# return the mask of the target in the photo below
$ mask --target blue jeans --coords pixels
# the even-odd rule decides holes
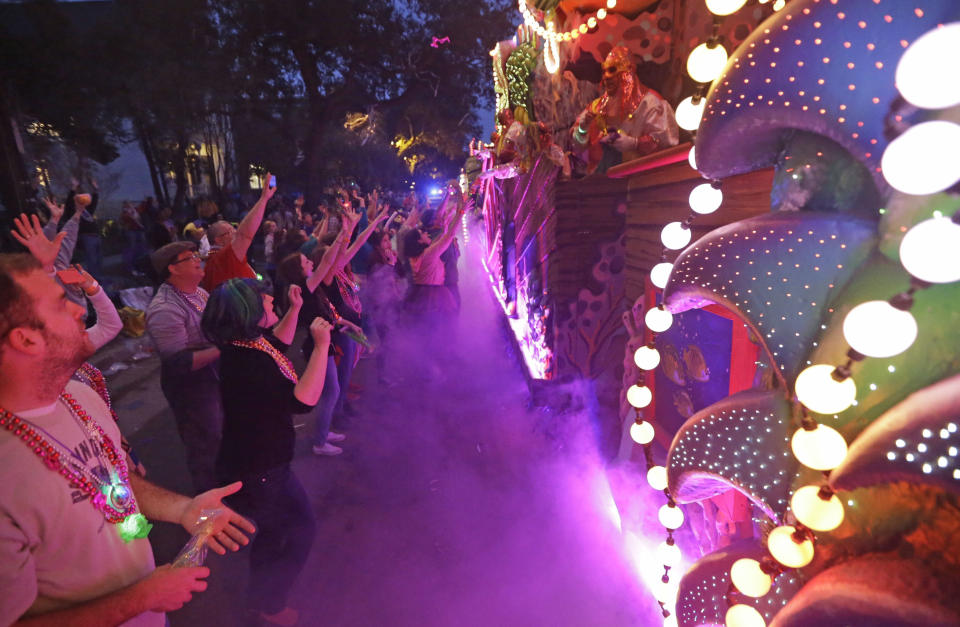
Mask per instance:
[[[287,606],[289,594],[310,553],[316,531],[315,518],[304,488],[289,466],[285,465],[262,473],[241,477],[220,477],[225,483],[241,478],[243,486],[239,493],[226,498],[227,503],[239,513],[253,520],[257,530],[251,546],[250,565],[251,569],[246,600],[248,608],[273,615]]]
[[[340,387],[338,381],[338,371],[334,358],[330,355],[327,362],[326,376],[320,398],[312,413],[315,422],[314,445],[323,446],[326,442],[330,428],[335,406],[340,396]]]
[[[338,415],[343,413],[349,386],[356,360],[357,355],[359,348],[359,344],[342,333],[338,333],[334,336],[333,343],[343,351],[343,355],[336,369],[337,371],[339,386],[339,395],[333,413]]]

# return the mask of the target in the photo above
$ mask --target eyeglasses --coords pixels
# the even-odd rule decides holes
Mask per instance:
[[[196,252],[194,252],[187,257],[172,262],[168,265],[176,265],[186,261],[195,260],[201,260],[201,256]]]

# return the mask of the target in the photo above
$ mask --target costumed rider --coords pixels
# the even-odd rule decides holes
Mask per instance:
[[[608,55],[602,64],[604,93],[581,112],[572,131],[574,152],[586,153],[587,172],[604,171],[615,164],[642,156],[677,144],[679,132],[673,109],[661,95],[640,82],[628,49],[618,45]]]

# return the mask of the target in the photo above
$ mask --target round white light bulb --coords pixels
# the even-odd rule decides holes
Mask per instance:
[[[645,315],[645,324],[650,330],[658,333],[666,331],[672,324],[673,317],[671,313],[659,307],[654,307],[647,311]]]
[[[706,99],[701,97],[696,105],[693,102],[693,96],[689,96],[680,102],[676,108],[675,115],[677,125],[684,130],[693,131],[699,127],[700,123],[706,103]]]
[[[795,526],[785,525],[773,529],[768,536],[767,545],[772,556],[780,563],[790,568],[800,568],[810,563],[814,555],[814,547],[809,537],[798,543],[792,537],[796,530]]]
[[[725,627],[766,627],[765,621],[761,614],[753,607],[745,604],[737,604],[730,607],[725,614]]]
[[[640,445],[646,445],[653,441],[655,431],[652,425],[646,421],[641,421],[643,422],[633,424],[630,429],[631,440]]]
[[[665,247],[672,250],[680,250],[689,244],[692,234],[690,229],[678,221],[673,221],[664,226],[661,235],[661,240]]]
[[[682,556],[681,552],[675,543],[673,544],[669,544],[664,541],[659,544],[656,550],[656,555],[657,561],[665,566],[673,568],[677,566],[680,563]]]
[[[615,8],[617,4],[617,0],[607,0],[606,6],[609,11],[609,9],[613,9]]]
[[[663,582],[662,579],[657,579],[651,588],[651,592],[655,599],[669,605],[676,599],[678,586],[671,581]]]
[[[723,199],[723,195],[721,190],[713,187],[711,183],[705,183],[695,186],[689,196],[689,203],[692,210],[696,213],[703,215],[712,213],[718,209],[722,203]]]
[[[902,265],[914,277],[930,283],[947,283],[960,280],[960,226],[945,218],[934,218],[919,223],[909,229],[902,239],[899,252]]]
[[[795,492],[791,500],[791,508],[798,521],[807,527],[816,531],[830,531],[837,528],[842,522],[844,518],[844,509],[842,503],[835,493],[827,501],[819,496],[820,486],[811,485],[802,487]]]
[[[814,430],[808,431],[802,427],[795,432],[791,440],[791,448],[798,461],[809,468],[822,471],[831,470],[840,465],[847,455],[847,444],[842,435],[831,427],[819,423]]]
[[[649,405],[652,400],[652,392],[647,386],[633,385],[627,389],[626,397],[631,406],[640,409]]]
[[[659,365],[661,357],[659,351],[655,348],[647,346],[642,346],[634,352],[634,361],[637,367],[643,370],[653,370]]]
[[[712,13],[719,16],[725,16],[737,12],[746,2],[746,0],[706,0],[707,9]]]
[[[760,568],[760,563],[756,560],[748,558],[743,558],[734,562],[730,570],[731,580],[738,590],[743,594],[751,597],[758,598],[765,596],[769,591],[772,585],[772,578]]]
[[[658,517],[660,522],[665,528],[673,530],[677,529],[683,524],[684,518],[683,514],[679,507],[666,504],[661,506],[658,512]]]
[[[697,170],[696,158],[695,153],[695,147],[691,147],[691,148],[688,154],[688,163],[692,169]]]
[[[886,301],[875,300],[862,303],[850,310],[843,321],[843,336],[852,348],[865,356],[881,358],[894,356],[908,349],[917,337],[918,329],[917,322],[909,311],[899,310]]]
[[[960,104],[960,80],[944,80],[943,63],[947,60],[960,58],[960,21],[934,28],[914,41],[901,56],[895,72],[895,83],[903,97],[912,104],[920,108],[937,109],[950,107]]]
[[[818,364],[807,367],[799,374],[795,382],[795,392],[798,399],[805,406],[812,411],[823,414],[832,414],[841,412],[851,406],[856,397],[856,386],[852,378],[848,377],[842,381],[836,381],[832,375],[835,367],[825,364]]]
[[[960,181],[960,125],[942,120],[934,120],[914,125],[888,144],[881,158],[881,166],[884,177],[893,188],[906,194],[917,195],[933,194],[945,190]]]
[[[686,67],[689,74],[695,81],[702,83],[710,83],[721,74],[728,58],[725,48],[719,44],[710,49],[705,41],[696,47],[689,55]]]
[[[668,484],[667,479],[667,472],[665,467],[657,465],[650,468],[647,473],[647,480],[649,485],[656,490],[662,490],[666,489]]]
[[[650,279],[653,285],[661,289],[665,288],[674,264],[667,262],[660,262],[651,269],[650,275]]]
[[[607,10],[603,8],[599,8],[597,12],[596,16],[598,20],[602,20],[606,18],[607,16]]]

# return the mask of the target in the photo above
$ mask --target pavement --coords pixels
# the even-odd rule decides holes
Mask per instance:
[[[575,414],[559,415],[533,407],[477,258],[469,249],[461,260],[462,311],[458,337],[439,377],[428,378],[421,364],[397,351],[388,355],[388,371],[395,382],[392,386],[377,384],[373,359],[362,359],[354,379],[362,388],[340,457],[315,457],[310,450],[311,424],[299,425],[294,470],[306,488],[317,520],[317,538],[288,604],[300,612],[300,625],[358,626],[584,626],[657,625],[662,622],[653,600],[640,584],[615,524],[611,521],[596,487],[604,482],[604,461],[598,458],[589,421]],[[92,360],[105,372],[122,428],[148,469],[148,479],[170,489],[188,493],[190,482],[179,437],[159,384],[159,361],[143,340],[117,338]],[[209,588],[168,618],[172,626],[242,625],[248,549],[224,557],[209,553]],[[158,565],[170,561],[189,538],[183,528],[158,522],[150,536]],[[401,338],[416,349],[417,338]]]

